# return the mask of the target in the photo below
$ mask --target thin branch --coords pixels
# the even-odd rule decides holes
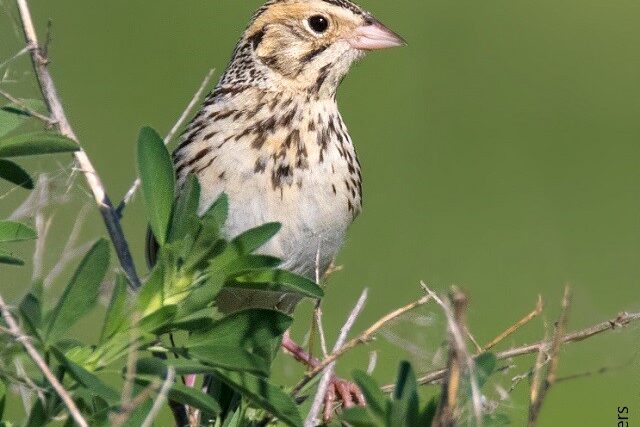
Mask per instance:
[[[374,350],[370,352],[368,365],[367,368],[367,374],[372,375],[376,367],[378,359],[378,352]]]
[[[316,421],[325,397],[326,392],[332,377],[335,366],[335,359],[327,365],[319,385],[310,410],[304,424],[305,427],[311,427],[315,426]],[[355,306],[341,329],[339,336],[334,346],[333,353],[337,352],[343,345],[347,338],[348,334],[364,306],[368,295],[368,290],[365,288]]]
[[[46,126],[51,127],[56,125],[56,121],[51,118],[39,113],[36,111],[30,108],[22,101],[14,97],[6,91],[0,89],[0,95],[20,108],[23,112],[44,122]]]
[[[167,145],[173,140],[181,126],[185,123],[196,104],[199,101],[208,85],[215,71],[214,69],[210,69],[206,75],[200,86],[183,112],[179,118],[164,139],[165,146]],[[141,184],[141,180],[138,176],[134,182],[126,193],[122,201],[117,208],[118,215],[121,217],[125,208],[133,198],[138,189]]]
[[[357,337],[351,340],[322,360],[316,367],[309,371],[297,385],[293,389],[292,395],[297,395],[303,387],[317,375],[321,371],[327,366],[347,352],[361,344],[367,343],[373,339],[373,335],[384,326],[391,321],[416,308],[425,304],[431,300],[431,297],[427,295],[396,310],[385,315],[368,328]]]
[[[175,368],[171,366],[168,369],[167,376],[157,397],[150,411],[145,419],[141,425],[141,427],[151,427],[156,417],[157,417],[165,402],[169,391],[174,382],[175,376]]]
[[[477,353],[481,353],[482,351],[482,347],[471,332],[468,326],[465,323],[464,327],[464,331],[466,335],[473,344],[475,348]]]
[[[562,337],[562,344],[579,342],[605,332],[614,330],[625,327],[634,322],[640,321],[640,312],[630,313],[622,312],[615,318],[601,322],[592,326],[576,331],[567,334]],[[497,353],[496,356],[498,360],[503,360],[526,355],[537,353],[541,348],[547,351],[551,348],[551,343],[545,339],[536,343],[517,347]],[[446,373],[446,369],[440,369],[426,373],[418,379],[419,385],[425,385],[434,384],[441,380]],[[395,386],[391,384],[381,388],[385,392],[392,392]]]
[[[78,425],[82,427],[88,427],[88,423],[86,422],[72,398],[55,376],[50,370],[45,361],[32,344],[27,336],[22,332],[1,295],[0,296],[0,310],[10,332],[17,341],[21,343],[31,358],[41,371],[68,409],[70,414]]]
[[[454,288],[450,298],[454,306],[454,310],[423,283],[421,283],[423,288],[442,308],[446,316],[450,338],[450,356],[449,360],[450,368],[444,382],[442,398],[438,411],[440,418],[436,415],[436,426],[451,426],[455,425],[456,398],[462,369],[466,367],[469,374],[473,407],[477,426],[482,425],[482,403],[476,376],[474,362],[467,349],[463,333],[465,327],[468,302],[466,295]]]
[[[136,272],[134,263],[117,214],[94,167],[85,151],[81,149],[73,154],[80,168],[83,172],[102,216],[120,262],[131,286],[135,289],[139,288],[140,281]],[[25,38],[27,45],[31,53],[32,64],[45,102],[61,134],[71,139],[80,145],[79,141],[68,120],[56,89],[55,85],[47,67],[48,60],[39,47],[36,32],[28,5],[26,0],[16,0],[18,6]]]
[[[521,319],[501,333],[493,339],[488,343],[484,345],[483,350],[486,351],[492,348],[522,327],[541,314],[544,306],[542,296],[539,295],[537,304],[534,310],[529,313]]]
[[[566,329],[568,321],[568,314],[571,302],[571,288],[567,285],[564,291],[561,314],[557,323],[549,355],[550,359],[544,383],[540,384],[539,377],[536,381],[536,390],[532,389],[528,426],[533,427],[536,425],[544,400],[550,389],[555,383],[557,376],[557,372],[559,361],[559,353],[563,342],[562,338]],[[538,377],[542,367],[537,366],[534,378]],[[541,360],[541,356],[543,352],[542,348],[539,353],[538,360]]]
[[[40,193],[41,198],[34,216],[34,220],[37,234],[37,238],[32,259],[33,261],[32,281],[40,280],[43,273],[44,263],[45,245],[53,218],[54,217],[45,218],[44,211],[44,204],[48,198],[48,191],[46,194],[45,191],[46,187],[44,187]]]
[[[322,353],[322,358],[327,357],[328,353],[325,333],[322,318],[323,314],[321,305],[322,299],[320,298],[316,300],[313,313],[312,324],[309,337],[309,354],[313,356],[314,340],[314,332],[317,330],[320,340],[320,345]],[[316,252],[315,265],[315,276],[316,282],[319,286],[321,281],[320,264],[320,243]]]
[[[0,69],[4,67],[19,57],[29,52],[29,48],[28,47],[24,47],[18,52],[14,55],[1,63],[0,64]]]

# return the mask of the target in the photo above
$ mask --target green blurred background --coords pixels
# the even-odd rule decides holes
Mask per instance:
[[[473,333],[483,343],[534,307],[538,293],[547,301],[546,321],[551,324],[557,315],[563,285],[570,282],[576,289],[569,328],[578,328],[615,316],[619,310],[640,310],[640,161],[640,3],[631,0],[451,1],[442,0],[369,2],[361,3],[409,41],[406,48],[372,54],[352,71],[339,92],[339,103],[359,153],[364,175],[364,211],[353,227],[338,261],[345,268],[330,279],[323,312],[331,343],[363,287],[370,287],[370,299],[355,329],[360,330],[385,313],[420,296],[420,279],[441,291],[455,283],[467,291],[471,300],[469,320]],[[209,68],[224,69],[236,41],[259,1],[108,1],[33,0],[31,6],[42,38],[48,17],[52,19],[51,69],[74,127],[114,199],[120,200],[134,177],[134,142],[140,127],[149,124],[165,134],[183,110]],[[631,420],[640,421],[639,327],[633,327],[563,349],[560,376],[625,365],[608,373],[560,383],[552,391],[543,411],[541,425],[617,425],[617,406],[631,406]],[[369,349],[379,349],[379,363],[374,375],[382,382],[392,381],[398,361],[408,357],[420,372],[436,367],[443,328],[442,315],[432,305],[388,327],[373,346],[356,351],[341,362],[337,371],[346,375],[355,367],[366,365]],[[48,268],[56,259],[80,205],[91,201],[84,191],[75,189],[72,203],[57,209],[46,257]],[[0,63],[24,47],[12,1],[0,1]],[[23,97],[37,96],[26,55],[0,69],[6,78],[1,88]],[[140,199],[127,212],[124,224],[141,270],[145,224]],[[30,278],[29,269],[1,268],[0,292],[12,301],[24,293]],[[518,426],[526,416],[528,386],[525,381],[504,404]],[[0,216],[6,217],[27,194],[0,184]],[[539,318],[501,346],[530,342],[543,335],[543,323]],[[283,359],[276,375],[281,382],[293,382],[301,370]],[[70,163],[63,155],[58,162],[25,162],[31,171],[56,170]],[[93,212],[82,236],[86,239],[105,233],[98,215]],[[308,305],[299,310],[295,336],[302,338],[310,317]],[[503,386],[532,363],[529,358],[504,375]],[[19,249],[27,257],[31,249],[27,244]]]

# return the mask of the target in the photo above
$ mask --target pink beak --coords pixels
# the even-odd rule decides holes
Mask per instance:
[[[359,27],[347,38],[348,43],[354,48],[364,50],[376,50],[401,46],[406,46],[405,40],[397,34],[379,22],[375,20],[372,23],[366,24]]]

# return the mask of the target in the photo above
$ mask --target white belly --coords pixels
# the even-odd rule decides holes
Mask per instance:
[[[342,184],[331,182],[331,165],[328,161],[326,167],[316,167],[298,173],[293,185],[274,190],[267,175],[250,172],[245,174],[226,174],[229,178],[223,182],[218,181],[215,189],[203,183],[201,202],[201,211],[205,211],[219,196],[224,191],[229,197],[229,214],[225,228],[226,238],[232,238],[247,230],[269,222],[280,222],[283,228],[258,252],[265,254],[275,256],[282,260],[282,268],[315,280],[317,258],[320,275],[325,272],[341,247],[348,227],[354,216],[347,208],[347,199],[342,193],[334,194],[332,186]]]

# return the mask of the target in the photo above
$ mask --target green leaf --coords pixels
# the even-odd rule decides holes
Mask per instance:
[[[194,332],[208,330],[215,324],[214,316],[217,312],[214,307],[209,307],[190,314],[186,314],[185,316],[181,316],[180,307],[177,316],[180,320],[174,320],[172,327],[178,330],[182,330],[190,332]]]
[[[276,267],[281,263],[280,259],[272,256],[264,255],[244,255],[232,261],[224,266],[218,266],[214,259],[208,271],[215,272],[230,277],[236,277],[240,275],[252,272],[256,270],[272,269]]]
[[[41,427],[46,425],[49,421],[44,407],[40,399],[35,399],[35,401],[32,408],[27,422],[24,427]]]
[[[120,399],[120,394],[115,390],[106,384],[95,375],[84,368],[68,359],[63,353],[62,351],[55,347],[51,347],[53,354],[60,363],[78,383],[90,390],[93,393],[99,396],[109,402],[118,402]]]
[[[24,265],[24,261],[0,249],[0,264],[3,264],[20,266]]]
[[[144,283],[138,293],[136,301],[136,306],[139,311],[146,314],[161,307],[164,300],[164,288],[165,278],[164,265],[161,263],[157,263]]]
[[[194,407],[215,414],[222,412],[219,403],[212,397],[206,394],[197,388],[187,387],[179,382],[175,382],[170,389],[167,396],[169,400]],[[145,386],[149,385],[153,381],[147,376],[141,376],[136,377],[136,383]],[[179,375],[177,371],[175,375]]]
[[[217,414],[221,412],[220,404],[212,397],[204,393],[200,390],[196,388],[191,388],[177,382],[171,387],[168,393],[168,398],[173,401],[187,405],[210,413]]]
[[[151,410],[154,402],[152,398],[147,398],[138,406],[134,410],[129,416],[123,427],[140,427],[144,421]],[[136,396],[138,396],[145,391],[143,386],[142,388],[139,384],[135,384],[135,392]],[[147,382],[145,386],[149,384]]]
[[[322,298],[324,294],[323,290],[313,281],[285,270],[273,269],[275,270],[261,271],[234,278],[227,283],[227,286],[251,289],[278,291],[285,291],[298,293],[315,299]]]
[[[222,427],[239,427],[242,425],[241,422],[241,411],[242,410],[238,409],[231,414],[233,415],[227,415],[226,419]]]
[[[8,160],[0,159],[0,178],[8,181],[23,188],[30,190],[34,188],[34,184],[32,179],[27,172],[18,165]]]
[[[42,282],[38,281],[30,292],[26,294],[20,304],[19,309],[22,318],[29,329],[31,335],[39,336],[39,331],[42,324],[42,307],[41,300]]]
[[[168,227],[170,222],[175,190],[175,179],[173,165],[170,155],[162,139],[155,130],[145,126],[140,132],[138,142],[138,166],[147,213],[151,228],[157,241],[161,246],[165,244],[167,240]]]
[[[246,350],[238,347],[220,346],[216,344],[209,345],[203,345],[188,347],[188,351],[189,357],[194,358],[206,364],[229,370],[237,370],[250,372],[258,375],[269,376],[269,367],[265,359],[250,353]]]
[[[25,225],[18,222],[8,221],[0,221],[0,242],[11,242],[28,240],[32,240],[37,238],[37,233],[31,228]]]
[[[167,327],[173,320],[176,316],[178,309],[176,305],[167,305],[153,312],[141,319],[138,326],[139,330],[145,333],[155,333],[159,330]]]
[[[100,342],[103,342],[112,336],[121,329],[123,325],[127,323],[128,316],[126,312],[127,280],[123,274],[117,274],[111,300],[105,316],[104,324],[101,334]]]
[[[169,365],[174,368],[176,375],[215,373],[216,369],[211,366],[203,364],[193,360],[182,358],[176,359],[164,360],[154,357],[146,357],[138,360],[137,363],[136,372],[141,375],[151,375],[161,377],[166,377]]]
[[[7,387],[4,381],[0,381],[0,420],[3,419],[4,412],[5,408],[7,389]]]
[[[367,404],[367,406],[379,419],[384,420],[387,407],[388,400],[374,379],[365,372],[360,370],[355,370],[352,375],[355,381],[365,397]]]
[[[267,223],[247,231],[237,236],[231,241],[231,245],[241,254],[251,254],[270,240],[281,228],[281,223]]]
[[[82,261],[57,304],[53,309],[49,317],[46,334],[46,342],[52,343],[58,340],[79,318],[88,313],[98,300],[100,286],[105,275],[109,264],[109,246],[106,240],[100,239],[92,247]]]
[[[228,215],[229,205],[228,195],[225,193],[221,193],[220,195],[203,216],[203,218],[215,223],[219,229],[223,227]]]
[[[219,378],[232,388],[239,392],[254,405],[268,411],[288,426],[302,426],[302,419],[295,403],[292,398],[278,387],[274,386],[264,379],[247,373],[223,371],[219,370],[218,375]]]
[[[173,208],[172,221],[169,233],[168,241],[173,242],[182,239],[189,234],[195,236],[199,227],[198,209],[200,197],[200,186],[197,178],[193,175],[189,175],[177,198],[176,202]]]
[[[419,405],[417,389],[417,382],[415,374],[409,362],[403,361],[400,365],[394,393],[394,397],[389,415],[389,424],[395,426],[419,427]]]
[[[495,354],[489,352],[485,352],[475,357],[474,361],[476,369],[476,380],[479,388],[482,388],[489,378],[494,372],[496,368],[497,364],[497,358]]]
[[[30,117],[30,114],[21,107],[14,103],[10,103],[0,108],[0,137],[1,137],[16,129]],[[43,102],[39,100],[22,100],[21,102],[30,109],[35,111],[42,110]]]
[[[291,326],[292,318],[278,311],[262,309],[250,309],[231,314],[213,324],[210,328],[203,332],[194,332],[187,341],[187,347],[209,344],[230,347],[237,347],[251,350],[265,360],[270,360],[273,356],[272,351],[275,341]]]
[[[0,158],[37,155],[77,151],[80,147],[72,140],[59,134],[51,132],[36,132],[32,133],[22,134],[0,140]]]
[[[354,427],[377,427],[383,425],[378,423],[372,419],[369,412],[366,407],[353,407],[344,410],[339,418],[343,421]]]
[[[224,283],[222,278],[217,274],[210,277],[201,285],[193,289],[188,295],[181,305],[179,311],[180,318],[183,318],[190,313],[200,310],[212,304],[220,290],[222,289]]]
[[[431,426],[434,418],[436,414],[439,400],[439,394],[431,398],[423,410],[420,417],[420,425],[425,426]]]

